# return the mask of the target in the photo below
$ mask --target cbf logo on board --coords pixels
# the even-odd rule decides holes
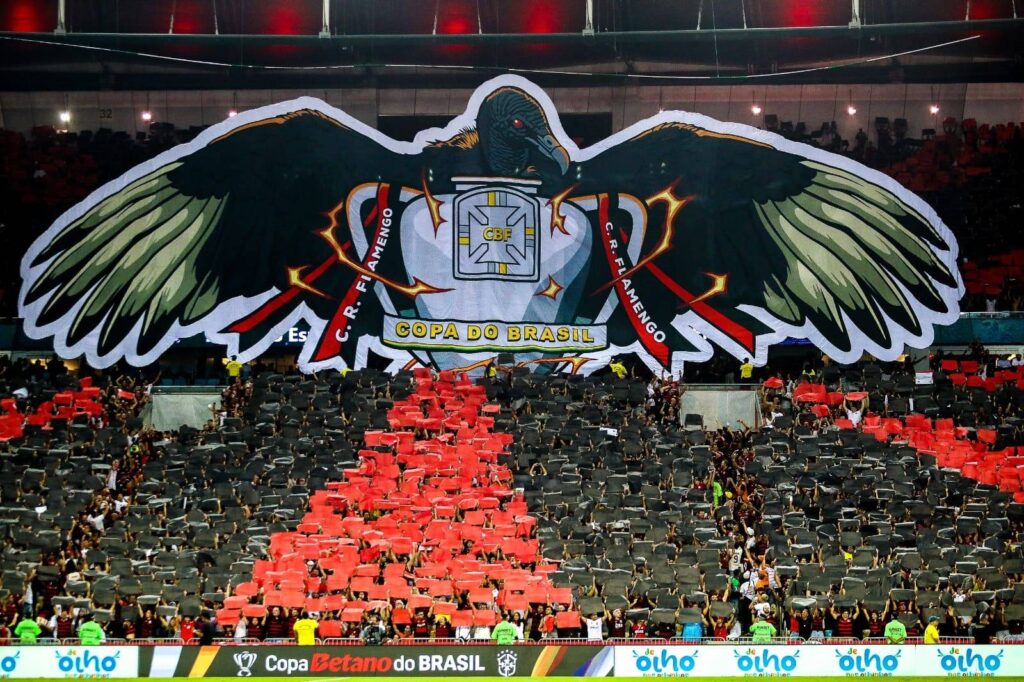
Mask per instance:
[[[798,665],[799,651],[791,654],[777,654],[767,648],[750,648],[743,652],[734,650],[735,664],[738,670],[745,676],[757,676],[786,677],[793,675]]]

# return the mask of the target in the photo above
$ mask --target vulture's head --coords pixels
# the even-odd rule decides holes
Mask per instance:
[[[539,103],[523,90],[512,87],[504,87],[490,94],[484,101],[478,113],[477,124],[480,143],[487,165],[494,174],[506,177],[532,177],[559,178],[567,171],[569,164],[569,154],[554,137],[545,113]]]

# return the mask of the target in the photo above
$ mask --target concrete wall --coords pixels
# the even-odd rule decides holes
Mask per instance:
[[[561,112],[611,112],[615,131],[663,109],[680,109],[701,113],[722,120],[762,125],[763,114],[776,114],[780,121],[806,122],[809,129],[817,129],[823,121],[836,120],[843,137],[851,137],[860,127],[869,130],[875,117],[907,118],[911,135],[917,137],[922,128],[939,128],[944,117],[973,117],[982,122],[1024,121],[1024,84],[947,84],[941,85],[901,84],[842,86],[820,85],[758,85],[716,86],[694,85],[653,86],[633,85],[593,88],[549,88],[549,93]],[[134,132],[147,129],[139,114],[146,109],[153,112],[154,121],[169,121],[180,127],[205,126],[223,119],[232,108],[243,110],[304,95],[319,97],[373,126],[378,115],[454,115],[463,111],[471,91],[438,89],[404,90],[349,89],[345,90],[171,91],[31,92],[0,92],[0,126],[27,133],[34,125],[58,125],[58,113],[66,108],[72,112],[71,130],[109,128]],[[763,108],[761,117],[750,112],[754,102]],[[850,117],[845,109],[852,101],[858,112]],[[940,114],[929,114],[929,104],[938,103]]]

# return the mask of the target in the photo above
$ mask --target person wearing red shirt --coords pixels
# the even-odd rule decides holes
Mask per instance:
[[[143,613],[140,605],[139,610],[141,615],[136,624],[136,634],[138,638],[143,639],[153,638],[156,632],[157,622],[154,616],[152,609],[147,609]]]
[[[76,624],[72,618],[69,608],[68,610],[62,610],[60,614],[56,616],[55,623],[54,634],[57,639],[61,640],[75,637]]]
[[[621,609],[614,609],[608,623],[608,635],[610,639],[621,639],[626,638],[627,622]]]
[[[656,634],[659,638],[668,640],[677,634],[675,623],[669,622],[658,623],[656,627]]]
[[[885,623],[879,615],[879,612],[876,610],[871,612],[870,617],[867,623],[868,636],[872,638],[880,638],[884,636],[884,631]]]
[[[555,622],[556,620],[552,609],[549,605],[546,609],[544,617],[541,620],[540,629],[542,638],[547,639],[553,638],[555,635]]]
[[[10,594],[7,598],[3,606],[2,618],[8,627],[12,627],[17,623],[19,615],[19,598],[13,594]]]
[[[728,621],[722,617],[717,617],[715,618],[712,630],[712,635],[714,639],[723,641],[728,639],[729,632],[735,620],[735,616],[732,616]]]
[[[451,625],[450,618],[444,615],[440,615],[434,618],[434,628],[433,635],[434,639],[451,639],[453,636],[453,630]]]
[[[288,617],[283,613],[280,606],[274,606],[269,615],[265,616],[263,623],[266,639],[282,639],[288,636]]]
[[[416,639],[428,639],[430,632],[430,623],[425,611],[421,609],[418,609],[413,618],[413,634]]]
[[[296,608],[292,608],[288,614],[286,621],[286,626],[288,635],[285,636],[290,637],[293,632],[294,625],[300,618],[300,611]]]
[[[262,640],[265,634],[265,630],[263,624],[263,619],[257,618],[250,618],[247,627],[247,638]]]
[[[632,624],[630,636],[634,639],[646,639],[648,636],[648,623],[644,620],[638,620]]]
[[[186,616],[180,620],[180,639],[187,644],[191,642],[195,635],[195,622],[193,618]]]

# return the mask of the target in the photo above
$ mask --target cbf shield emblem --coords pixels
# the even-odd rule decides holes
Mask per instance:
[[[499,185],[484,185],[458,195],[454,206],[457,234],[454,257],[455,279],[487,279],[517,281],[538,281],[541,255],[538,247],[539,201],[532,195],[537,191],[534,183],[519,181],[506,181]],[[474,185],[458,185],[459,190]],[[510,187],[513,182],[520,187]]]
[[[497,666],[499,675],[503,677],[510,677],[515,675],[517,670],[517,654],[511,650],[505,649],[497,653]]]

